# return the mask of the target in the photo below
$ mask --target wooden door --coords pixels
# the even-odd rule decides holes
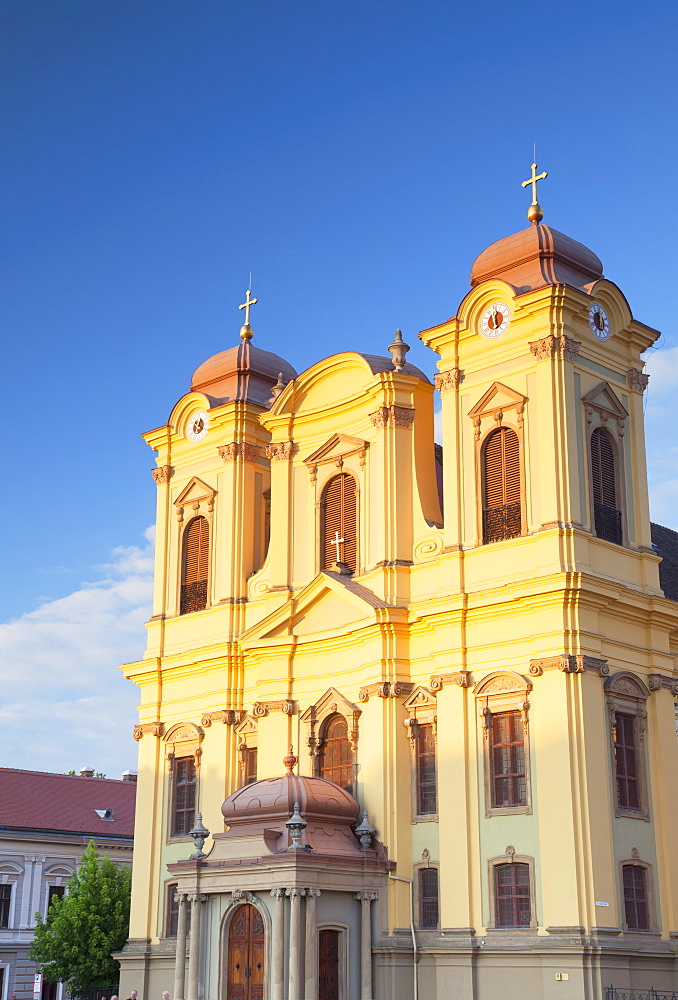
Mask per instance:
[[[245,904],[237,908],[230,924],[228,943],[227,988],[226,1000],[263,1000],[264,992],[264,926],[262,917],[258,909],[250,904]]]
[[[321,930],[319,934],[319,1000],[339,1000],[339,931],[331,930]]]

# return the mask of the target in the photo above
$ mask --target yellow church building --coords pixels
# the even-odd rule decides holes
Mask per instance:
[[[544,224],[535,195],[527,229],[493,243],[473,262],[470,289],[453,316],[419,335],[439,358],[435,383],[405,359],[408,348],[398,331],[386,358],[347,352],[331,355],[298,375],[284,359],[253,346],[248,291],[240,343],[203,362],[164,425],[143,435],[157,455],[157,544],[153,609],[145,658],[122,669],[140,689],[138,796],[130,938],[121,960],[121,996],[204,1000],[601,1000],[606,987],[678,989],[678,591],[663,586],[649,518],[643,420],[643,354],[660,335],[633,318],[627,301],[591,250]],[[434,443],[434,393],[442,401],[442,448]]]

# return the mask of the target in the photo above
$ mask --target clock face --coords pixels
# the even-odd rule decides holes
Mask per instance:
[[[608,316],[602,306],[597,303],[593,303],[590,308],[589,315],[589,325],[592,332],[598,340],[607,340],[610,336],[610,328]]]
[[[191,414],[188,419],[186,427],[185,435],[188,440],[192,442],[199,442],[204,438],[208,431],[209,419],[208,415],[205,411],[199,410]]]
[[[490,340],[494,340],[500,337],[508,328],[510,321],[510,309],[504,302],[494,302],[482,315],[480,325],[480,331],[481,335]]]

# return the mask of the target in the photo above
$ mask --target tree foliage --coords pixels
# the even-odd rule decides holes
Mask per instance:
[[[117,983],[119,974],[119,963],[110,955],[125,945],[128,935],[131,886],[131,869],[127,866],[117,865],[106,855],[100,859],[91,840],[80,860],[80,867],[71,880],[68,895],[53,898],[45,921],[36,913],[37,926],[29,954],[30,959],[38,963],[46,980],[66,982],[72,996],[84,996],[97,986]]]

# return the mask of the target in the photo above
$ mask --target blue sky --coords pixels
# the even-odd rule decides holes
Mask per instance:
[[[116,665],[143,652],[154,512],[153,455],[138,434],[163,423],[201,360],[235,343],[250,269],[259,303],[252,314],[259,347],[283,354],[299,371],[326,354],[351,348],[381,354],[399,326],[413,349],[408,358],[432,374],[436,357],[416,341],[417,332],[453,314],[467,287],[471,262],[488,243],[524,227],[528,195],[519,185],[529,174],[535,140],[540,168],[550,171],[539,193],[548,223],[594,249],[640,319],[665,333],[649,363],[652,379],[647,396],[648,458],[654,518],[678,528],[674,393],[678,377],[678,337],[675,320],[676,146],[675,9],[671,4],[573,3],[524,8],[505,3],[235,0],[6,0],[2,12],[3,247],[3,582],[4,704],[0,709],[4,764],[59,770],[89,764],[110,774],[134,765],[136,746],[126,738],[134,719],[135,689],[120,677]],[[35,744],[36,725],[50,737]]]

